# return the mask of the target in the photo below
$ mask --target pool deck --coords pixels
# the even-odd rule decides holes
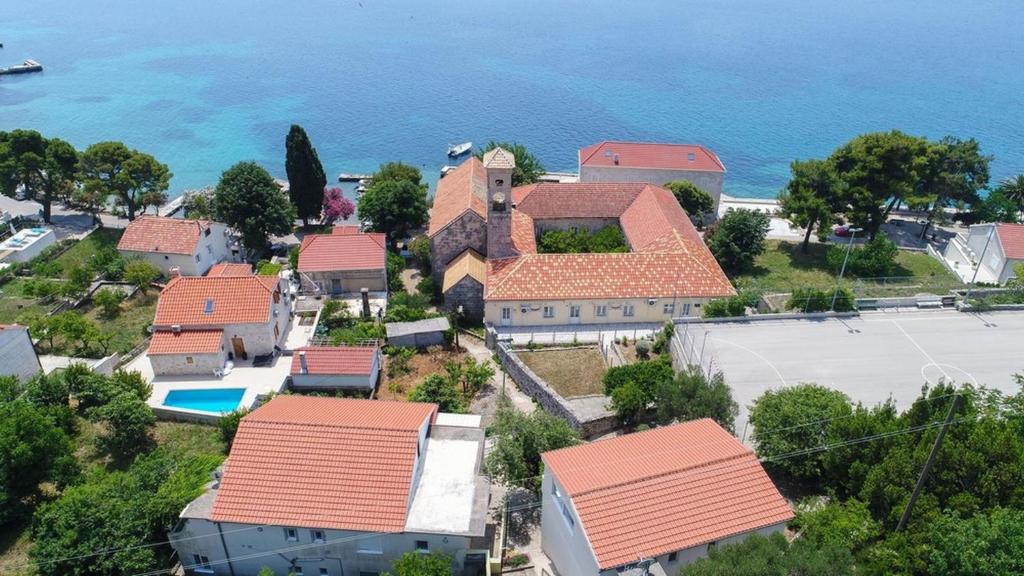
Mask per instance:
[[[128,365],[125,369],[139,371],[145,379],[152,383],[153,391],[147,402],[152,408],[158,409],[158,415],[166,416],[179,415],[187,419],[206,420],[215,420],[218,416],[212,413],[163,406],[164,399],[171,390],[221,389],[226,388],[245,388],[245,392],[240,403],[240,407],[250,408],[260,395],[279,392],[283,389],[291,366],[291,356],[278,356],[270,367],[253,367],[251,361],[244,361],[235,365],[231,372],[220,378],[202,375],[178,376],[154,376],[152,368],[147,355],[141,355]]]

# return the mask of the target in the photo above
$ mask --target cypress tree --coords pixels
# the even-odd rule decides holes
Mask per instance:
[[[310,219],[320,217],[326,183],[326,176],[317,154],[303,128],[297,125],[292,125],[286,139],[286,170],[289,183],[289,196],[305,226],[308,226]]]

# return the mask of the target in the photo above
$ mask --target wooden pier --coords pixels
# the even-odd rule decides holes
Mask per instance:
[[[373,175],[367,174],[345,173],[341,173],[338,177],[339,182],[356,182],[360,180],[371,179]]]

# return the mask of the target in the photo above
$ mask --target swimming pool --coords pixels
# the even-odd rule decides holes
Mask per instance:
[[[246,389],[242,388],[227,388],[220,389],[170,390],[164,400],[163,405],[169,407],[223,414],[237,409]]]

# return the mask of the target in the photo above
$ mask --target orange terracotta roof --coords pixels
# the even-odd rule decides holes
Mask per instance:
[[[386,260],[385,235],[381,233],[358,233],[354,234],[309,235],[304,238],[299,250],[298,271],[305,272],[364,270],[384,269]]]
[[[188,325],[211,326],[233,324],[266,323],[270,317],[273,291],[280,289],[278,277],[260,276],[241,277],[177,277],[171,279],[161,293],[157,306],[154,322],[157,326]]]
[[[593,253],[589,254],[532,254],[504,260],[488,260],[488,273],[485,291],[485,301],[591,299],[595,298],[614,299],[661,297],[681,297],[712,298],[732,296],[736,292],[718,266],[710,269],[699,259],[688,253]]]
[[[248,264],[238,263],[221,263],[213,265],[205,276],[210,277],[241,277],[255,275],[252,266]]]
[[[528,214],[518,210],[513,210],[511,222],[511,238],[513,246],[519,254],[535,254],[537,250],[534,221]]]
[[[359,234],[361,231],[359,226],[351,225],[337,225],[332,228],[331,234],[336,235],[350,235]]]
[[[377,348],[370,346],[319,346],[299,348],[295,350],[292,357],[291,370],[292,375],[303,374],[300,352],[304,352],[307,368],[307,374],[324,375],[370,375],[377,352]]]
[[[202,232],[211,226],[209,221],[199,220],[189,220],[143,215],[128,224],[118,244],[118,250],[141,252],[151,252],[190,255],[194,253]]]
[[[725,167],[715,153],[703,146],[687,144],[675,144],[605,141],[580,149],[579,154],[579,166],[590,166],[636,168],[704,171],[714,172],[725,172]]]
[[[417,450],[419,429],[437,413],[435,404],[294,396],[278,396],[242,419],[228,458],[211,514],[211,521],[345,530],[399,532],[404,530]]]
[[[155,331],[146,355],[210,354],[220,352],[223,340],[223,330],[183,330],[179,332],[164,330]]]
[[[1024,224],[1012,224],[1002,223],[996,225],[996,230],[1006,258],[1013,259],[1024,259]]]
[[[432,236],[468,211],[473,213],[485,220],[487,216],[486,201],[487,186],[485,166],[475,157],[471,157],[437,183],[430,215],[427,235]]]
[[[649,184],[643,183],[540,183],[518,188],[513,190],[513,199],[516,204],[516,209],[527,214],[536,220],[567,218],[618,218]]]
[[[712,420],[702,419],[545,453],[542,460],[573,502],[600,569],[609,569],[788,521],[795,516],[752,452]]]
[[[462,279],[467,276],[474,278],[482,285],[486,283],[487,265],[485,259],[478,253],[471,249],[467,249],[453,260],[445,270],[443,281],[442,292],[446,292]]]

